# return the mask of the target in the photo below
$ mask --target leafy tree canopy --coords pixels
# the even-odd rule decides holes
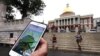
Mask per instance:
[[[7,11],[6,15],[6,19],[9,20],[9,19],[12,20],[14,19],[12,15],[10,14],[14,11],[11,10],[13,9],[12,6],[13,6],[19,10],[22,15],[22,19],[23,19],[28,16],[30,15],[28,14],[39,15],[43,10],[43,9],[45,6],[44,2],[41,0],[1,0],[3,1],[6,6],[7,4],[7,8],[6,11]]]

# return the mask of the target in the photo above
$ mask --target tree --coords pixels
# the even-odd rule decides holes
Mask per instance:
[[[22,15],[22,19],[23,19],[31,14],[36,15],[40,15],[38,14],[42,13],[43,9],[45,6],[44,2],[40,0],[1,0],[3,1],[6,6],[7,4],[7,8],[6,11],[7,11],[6,15],[6,19],[9,20],[13,20],[14,19],[12,14],[11,16],[11,13],[14,12],[12,11],[13,7],[17,8],[20,12]]]

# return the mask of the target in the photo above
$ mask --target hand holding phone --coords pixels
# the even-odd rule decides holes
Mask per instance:
[[[32,23],[31,21],[20,36],[18,40],[16,42],[12,49],[10,50],[9,55],[12,56],[30,56],[32,52],[34,52],[38,44],[46,29],[46,25],[38,22],[32,21]]]
[[[42,38],[41,37],[40,44],[37,49],[36,51],[32,52],[32,55],[30,56],[47,56],[48,49],[47,48],[47,41]]]

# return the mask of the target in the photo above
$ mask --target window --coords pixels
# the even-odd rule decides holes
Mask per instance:
[[[15,34],[11,33],[10,34],[10,38],[13,38],[13,35]]]

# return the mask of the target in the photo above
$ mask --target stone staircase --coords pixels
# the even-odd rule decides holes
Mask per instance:
[[[81,47],[82,51],[93,52],[100,52],[100,33],[82,33],[83,40],[81,44]],[[56,34],[57,40],[57,45],[59,50],[69,50],[78,51],[78,48],[75,37],[73,37],[77,34],[76,33],[54,33],[55,34]],[[47,32],[44,36],[45,39],[47,40],[49,48],[52,48],[52,40],[51,42],[52,37],[51,39],[53,33],[48,33]]]

